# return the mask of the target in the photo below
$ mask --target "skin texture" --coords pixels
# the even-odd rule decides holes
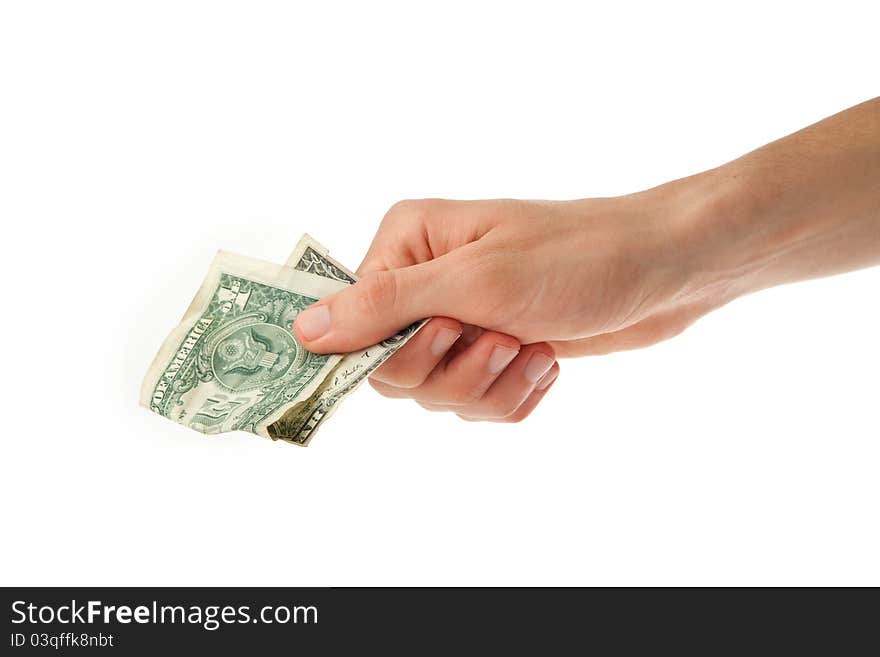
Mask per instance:
[[[433,316],[423,330],[372,376],[371,383],[383,396],[413,399],[429,410],[453,412],[467,420],[522,421],[554,384],[560,368],[555,358],[603,354],[648,346],[677,335],[698,318],[740,296],[775,285],[847,271],[880,263],[880,98],[845,111],[715,169],[627,196],[566,201],[454,201],[433,199],[399,202],[388,211],[358,272],[362,279],[350,288],[326,298],[299,315],[293,329],[305,348],[321,353],[349,351],[376,343],[412,321]]]

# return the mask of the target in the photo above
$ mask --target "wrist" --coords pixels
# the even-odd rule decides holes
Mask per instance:
[[[736,298],[781,282],[777,264],[793,239],[799,239],[776,218],[778,207],[772,193],[729,165],[669,183],[667,192],[674,198],[668,220],[674,258],[679,264],[680,299],[718,307]]]

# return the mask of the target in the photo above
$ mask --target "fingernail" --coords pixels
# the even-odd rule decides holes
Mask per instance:
[[[441,328],[437,332],[430,346],[430,351],[433,356],[440,356],[446,353],[455,342],[460,337],[460,333],[451,329]]]
[[[491,374],[496,374],[502,371],[518,354],[518,350],[507,347],[496,345],[490,355],[488,362],[488,369]]]
[[[326,334],[330,327],[330,320],[329,307],[325,305],[311,307],[304,310],[299,313],[296,319],[296,324],[301,335],[308,340],[315,340]]]
[[[554,359],[543,353],[535,353],[529,360],[524,370],[525,378],[532,383],[537,383],[550,369],[553,365]]]
[[[557,378],[559,371],[555,370],[548,373],[538,382],[535,388],[536,391],[540,391],[545,389]]]

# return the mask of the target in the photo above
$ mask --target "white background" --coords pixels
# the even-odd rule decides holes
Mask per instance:
[[[723,584],[880,584],[878,400],[880,396],[880,269],[781,288],[736,301],[669,342],[647,350],[563,363],[561,378],[533,417],[521,425],[468,424],[362,389],[304,450],[239,433],[208,439],[136,406],[141,378],[165,334],[178,322],[218,248],[281,262],[306,230],[355,267],[386,208],[398,199],[423,196],[569,198],[630,192],[715,165],[878,93],[877,3],[735,3],[562,3],[542,2],[349,3],[5,2],[0,9],[0,220],[3,224],[2,423],[0,583],[8,585]]]

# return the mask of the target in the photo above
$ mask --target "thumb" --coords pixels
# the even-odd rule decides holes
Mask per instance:
[[[319,353],[344,353],[367,347],[387,338],[413,322],[437,314],[447,314],[442,311],[448,307],[447,299],[452,296],[449,282],[455,278],[448,273],[452,269],[442,264],[443,257],[410,267],[370,272],[350,287],[322,299],[298,314],[294,321],[293,330],[296,338],[307,350]]]

